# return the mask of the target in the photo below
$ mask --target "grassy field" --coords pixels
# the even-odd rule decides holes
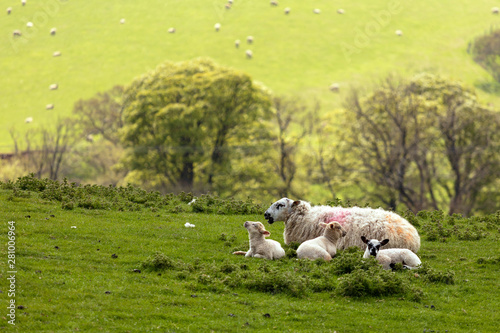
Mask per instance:
[[[21,131],[40,124],[49,124],[59,117],[71,114],[74,102],[82,98],[88,98],[117,84],[127,85],[135,77],[154,68],[164,60],[179,61],[202,56],[211,57],[221,64],[241,69],[279,94],[298,94],[308,100],[320,99],[325,113],[340,105],[342,94],[333,94],[327,89],[332,82],[339,82],[342,90],[351,85],[371,85],[388,73],[410,74],[422,71],[430,71],[465,81],[471,86],[478,82],[491,80],[490,76],[471,60],[466,51],[469,41],[499,23],[499,17],[491,14],[490,8],[497,5],[495,0],[469,1],[415,1],[381,0],[347,3],[323,0],[312,3],[298,0],[281,1],[278,7],[270,6],[268,1],[236,0],[230,11],[224,8],[225,0],[113,1],[77,1],[44,0],[30,1],[23,7],[20,1],[3,1],[4,7],[12,6],[12,14],[3,13],[0,22],[1,101],[0,106],[0,151],[8,151],[13,147],[8,131],[13,127]],[[481,93],[481,99],[498,105],[498,98]],[[247,45],[245,41],[248,34],[255,37],[254,45]],[[245,49],[252,49],[254,56],[250,61],[245,56]],[[23,36],[14,38],[11,33],[16,29],[22,30]],[[59,83],[59,90],[49,91],[49,84]],[[223,26],[217,34],[213,27],[218,21]],[[52,27],[58,28],[55,37],[48,34]],[[234,48],[235,39],[243,41],[239,49]],[[289,15],[282,13],[286,5],[292,9]],[[395,36],[396,29],[403,30],[403,37]],[[52,57],[54,51],[61,51],[62,57]],[[45,110],[46,104],[54,104],[54,110]],[[25,124],[26,117],[33,117],[33,123]],[[166,32],[171,27],[176,27],[176,34]],[[339,8],[345,9],[344,15],[336,14]],[[322,10],[320,14],[313,14],[314,7]],[[28,21],[35,23],[32,28],[25,27]]]
[[[221,214],[195,213],[185,202],[174,207],[170,204],[146,207],[148,201],[126,190],[122,196],[143,206],[127,205],[132,211],[116,209],[87,209],[48,200],[47,193],[53,190],[33,191],[17,186],[11,189],[0,189],[0,208],[2,212],[0,262],[3,312],[0,330],[7,332],[67,332],[71,331],[112,332],[238,332],[242,331],[339,332],[496,332],[498,327],[500,299],[498,276],[500,267],[499,242],[500,215],[482,219],[448,218],[436,213],[422,213],[412,219],[422,236],[422,246],[419,254],[428,270],[385,272],[357,268],[349,274],[333,273],[351,257],[362,263],[361,252],[342,252],[330,263],[293,259],[293,249],[287,247],[288,258],[273,262],[231,255],[232,250],[246,250],[248,246],[247,232],[242,225],[245,220],[262,220],[261,214]],[[6,304],[13,297],[8,297],[7,240],[10,220],[15,222],[16,315],[14,327],[8,323]],[[363,277],[372,283],[378,282],[365,274],[387,278],[393,289],[358,297],[354,293],[364,290],[357,277]],[[272,233],[271,238],[282,242],[283,223],[265,226]],[[185,222],[193,223],[195,228],[185,228]],[[401,293],[400,286],[410,288]],[[91,200],[102,200],[95,196]]]

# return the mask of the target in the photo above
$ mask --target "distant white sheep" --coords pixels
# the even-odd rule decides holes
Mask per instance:
[[[396,30],[395,33],[397,36],[402,36],[403,34],[404,33],[400,30]]]
[[[396,248],[380,250],[380,247],[386,245],[389,241],[389,239],[385,239],[381,241],[374,239],[368,240],[365,236],[361,236],[362,241],[368,245],[364,253],[363,258],[368,258],[373,255],[377,260],[382,265],[384,269],[388,270],[394,268],[394,264],[401,263],[405,269],[417,269],[421,265],[421,261],[417,255],[411,251],[407,249]]]
[[[278,6],[279,5],[278,1],[273,0],[271,1],[270,2],[271,6]]]
[[[252,44],[254,40],[254,37],[252,36],[247,36],[247,40],[246,38],[248,44]]]
[[[345,13],[344,9],[338,9],[337,12],[339,14],[344,14]]]
[[[226,9],[231,9],[232,4],[230,3],[226,3],[225,6]]]
[[[95,142],[94,141],[94,138],[92,134],[88,134],[86,137],[86,141],[87,141],[91,143]]]
[[[325,261],[329,261],[336,255],[337,249],[337,244],[338,240],[346,235],[346,232],[338,222],[334,221],[329,223],[319,223],[320,227],[324,228],[324,232],[323,235],[316,238],[305,241],[297,248],[297,257],[300,259],[306,258],[314,260],[317,259],[324,259]]]
[[[51,35],[55,35],[57,31],[57,30],[55,27],[51,29],[50,32]]]
[[[34,24],[31,22],[27,22],[26,26],[30,28],[33,27]]]
[[[339,84],[337,83],[332,83],[329,88],[332,92],[338,92],[340,88]]]
[[[240,40],[235,40],[235,47],[238,48],[239,48],[240,44]]]
[[[47,104],[46,106],[46,110],[50,110],[54,109],[54,104]]]
[[[25,123],[32,123],[33,121],[33,117],[28,117],[25,119]]]
[[[499,7],[492,7],[491,12],[494,14],[499,14],[500,10]]]
[[[58,88],[58,84],[51,84],[49,87],[50,90],[57,90]]]
[[[221,24],[220,23],[216,23],[214,26],[215,31],[218,32],[220,30],[221,26]]]
[[[406,248],[416,253],[420,247],[420,237],[416,229],[406,220],[395,213],[381,209],[353,207],[349,208],[325,206],[312,206],[306,201],[295,201],[287,198],[283,198],[272,204],[266,211],[264,217],[270,223],[281,221],[285,221],[284,239],[285,245],[294,242],[301,243],[305,241],[322,235],[324,229],[319,226],[320,222],[328,223],[332,221],[338,221],[346,231],[347,235],[341,239],[337,245],[338,249],[344,249],[352,246],[356,246],[363,250],[367,247],[359,238],[363,235],[370,235],[375,238],[391,240],[390,247],[399,248]]]
[[[290,7],[286,7],[284,10],[284,12],[287,16],[289,14],[291,10]]]
[[[251,59],[253,56],[253,52],[250,50],[246,50],[245,53],[248,59]]]
[[[22,6],[25,6],[26,4],[26,0],[21,0]]]
[[[22,32],[19,30],[14,30],[13,32],[13,36],[16,37],[22,36]]]
[[[314,8],[313,13],[318,14],[322,13],[321,12],[321,10],[319,9],[315,9]]]
[[[244,226],[248,231],[249,235],[249,240],[250,248],[247,252],[241,251],[232,252],[236,255],[245,255],[245,257],[251,257],[268,259],[272,260],[275,259],[279,259],[285,256],[285,252],[282,247],[280,243],[274,240],[266,239],[264,238],[270,236],[270,232],[266,230],[263,224],[260,222],[245,221]]]
[[[63,54],[59,51],[55,51],[53,54],[53,57],[58,57],[62,55]]]
[[[12,7],[8,7],[7,10],[7,14],[10,15],[12,11]]]
[[[175,33],[176,31],[176,29],[172,27],[168,29],[168,33]]]

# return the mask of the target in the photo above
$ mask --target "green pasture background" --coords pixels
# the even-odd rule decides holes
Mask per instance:
[[[371,86],[390,72],[405,75],[427,71],[462,80],[470,85],[492,80],[489,74],[476,64],[467,53],[468,42],[499,24],[500,16],[491,14],[491,8],[499,4],[492,0],[470,1],[465,0],[421,1],[381,0],[349,2],[320,0],[316,1],[282,0],[277,7],[270,6],[269,1],[235,0],[231,10],[224,9],[225,0],[153,0],[143,1],[51,0],[29,1],[23,7],[20,1],[1,1],[5,8],[12,7],[12,13],[8,16],[4,10],[0,17],[0,152],[10,151],[12,147],[9,130],[14,127],[22,132],[31,127],[51,124],[59,117],[70,115],[75,101],[86,99],[117,84],[126,85],[134,78],[152,69],[165,60],[181,61],[203,56],[211,57],[220,64],[243,70],[277,94],[298,95],[311,102],[317,99],[322,102],[324,113],[341,106],[342,94],[332,94],[327,87],[338,81],[343,92],[350,86]],[[498,105],[498,97],[480,93],[481,100]],[[254,59],[247,59],[244,52],[249,48],[253,51]],[[11,33],[16,29],[22,30],[23,36],[14,38]],[[250,35],[254,37],[254,45],[248,45],[245,38]],[[51,92],[48,86],[58,82],[59,89]],[[242,41],[239,50],[233,45],[236,38]],[[223,25],[219,33],[214,30],[215,22]],[[46,104],[55,104],[54,110],[45,110]],[[292,8],[289,16],[283,13],[285,7]],[[54,26],[58,33],[52,37],[49,32]],[[61,58],[51,56],[56,51],[62,52]],[[26,117],[33,117],[33,123],[25,124]],[[173,35],[167,32],[172,26],[177,30]],[[399,29],[404,33],[400,38],[394,32]],[[28,21],[35,23],[32,28],[25,27]],[[312,13],[315,8],[321,9],[320,15]],[[342,15],[336,12],[340,7],[346,12]]]

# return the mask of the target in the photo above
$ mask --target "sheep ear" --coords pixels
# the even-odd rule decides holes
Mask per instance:
[[[300,204],[300,201],[294,201],[292,204],[291,208],[292,206],[292,208]]]
[[[271,233],[269,231],[265,230],[260,232],[266,237],[269,237]]]
[[[369,242],[368,241],[365,236],[361,236],[361,239],[365,244]]]
[[[319,225],[320,227],[325,228],[329,225],[323,222],[320,222]]]
[[[381,246],[386,245],[389,241],[389,239],[385,239],[381,242]]]

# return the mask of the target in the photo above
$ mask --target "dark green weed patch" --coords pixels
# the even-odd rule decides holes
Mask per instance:
[[[145,270],[154,272],[163,271],[177,271],[173,276],[180,282],[185,282],[190,290],[210,290],[216,292],[227,292],[228,288],[234,291],[245,290],[271,294],[282,294],[302,298],[314,293],[331,292],[340,296],[361,297],[391,297],[402,296],[415,301],[420,301],[424,295],[421,288],[412,285],[413,275],[402,269],[402,264],[395,272],[383,270],[374,258],[363,259],[361,250],[353,248],[337,253],[336,259],[329,262],[291,259],[285,259],[273,262],[249,260],[248,264],[238,264],[226,261],[219,263],[206,263],[193,265],[180,260],[176,261],[161,253],[157,252],[146,259],[141,265]],[[453,284],[454,273],[450,271],[444,272],[431,268],[427,265],[418,271],[427,282]]]
[[[34,174],[19,178],[15,181],[0,182],[0,188],[12,190],[11,198],[18,197],[28,198],[32,193],[41,193],[41,198],[50,201],[60,202],[63,209],[70,210],[77,208],[104,210],[131,211],[138,211],[144,209],[148,209],[154,212],[161,210],[172,213],[184,213],[188,212],[225,215],[226,214],[258,214],[264,210],[261,205],[253,203],[250,198],[245,201],[235,200],[223,200],[213,195],[202,195],[196,198],[190,193],[169,194],[163,195],[156,191],[146,191],[131,185],[120,187],[96,185],[81,185],[74,183],[70,183],[66,180],[58,181],[36,178]]]

